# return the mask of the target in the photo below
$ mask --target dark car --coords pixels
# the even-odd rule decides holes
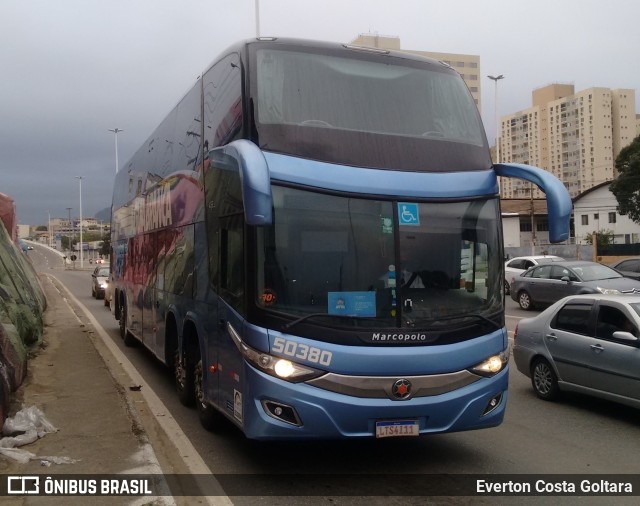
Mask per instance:
[[[621,260],[609,265],[614,269],[621,273],[623,276],[634,279],[640,280],[640,257],[636,257],[632,258]]]
[[[575,391],[640,408],[640,383],[638,373],[640,366],[640,296],[628,295],[604,295],[592,294],[564,298],[533,318],[522,319],[517,325],[514,337],[513,357],[518,370],[530,378],[535,392],[541,399],[552,400],[562,391]]]
[[[511,297],[514,301],[518,302],[521,308],[527,310],[533,309],[537,305],[550,305],[566,296],[580,294],[629,294],[640,293],[640,281],[623,277],[619,272],[605,265],[588,261],[565,261],[541,265],[532,268],[515,278],[510,287]]]
[[[534,256],[526,256],[511,258],[505,262],[505,294],[510,296],[510,285],[514,278],[533,266],[558,261],[564,261],[564,258],[553,255],[536,255]]]

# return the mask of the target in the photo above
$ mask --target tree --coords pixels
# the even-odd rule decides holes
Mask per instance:
[[[106,256],[110,254],[111,245],[110,242],[110,234],[111,233],[107,232],[103,234],[103,241],[99,252],[101,256]]]
[[[585,236],[585,242],[588,244],[593,244],[593,235],[596,235],[597,247],[606,246],[614,243],[614,234],[613,230],[605,229],[606,230],[595,231]]]
[[[618,203],[617,211],[622,215],[628,215],[630,219],[637,223],[640,223],[640,135],[632,141],[632,143],[621,150],[615,162],[615,167],[618,174],[617,178],[613,180],[610,186],[610,190],[616,198]]]

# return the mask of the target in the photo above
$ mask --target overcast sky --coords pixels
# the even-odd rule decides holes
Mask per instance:
[[[15,199],[19,223],[46,224],[49,212],[53,218],[79,214],[79,175],[82,179],[83,216],[91,216],[110,205],[115,169],[114,134],[107,130],[115,127],[125,130],[118,135],[120,167],[125,163],[219,53],[236,41],[255,36],[254,0],[0,0],[0,191]],[[532,90],[554,82],[573,83],[577,91],[594,86],[636,89],[637,110],[640,106],[640,2],[635,0],[260,0],[260,34],[348,42],[361,33],[398,36],[404,49],[480,55],[482,77],[482,115],[491,144],[495,136],[494,85],[485,75],[505,74],[499,85],[499,115],[504,115],[530,107]]]

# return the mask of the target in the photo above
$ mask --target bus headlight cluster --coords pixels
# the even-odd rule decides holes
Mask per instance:
[[[319,370],[293,362],[289,360],[258,351],[246,345],[238,333],[230,323],[227,323],[227,328],[231,337],[239,350],[247,361],[255,367],[264,372],[272,376],[294,383],[302,382],[325,374],[324,371]]]
[[[489,377],[493,376],[503,370],[508,363],[509,357],[509,345],[503,352],[496,355],[491,356],[479,364],[471,368],[471,372],[482,376]]]

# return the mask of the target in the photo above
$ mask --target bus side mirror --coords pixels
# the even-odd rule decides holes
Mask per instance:
[[[272,224],[272,209],[273,205],[270,175],[268,165],[262,152],[257,145],[250,141],[242,139],[234,141],[221,149],[224,154],[233,158],[237,161],[241,180],[245,219],[248,225],[261,226],[268,226]]]
[[[572,201],[566,188],[562,182],[550,173],[539,168],[523,164],[503,163],[493,164],[493,168],[498,176],[507,177],[514,177],[534,183],[545,192],[548,212],[549,236],[550,242],[555,243],[569,239],[569,225],[572,208]]]

